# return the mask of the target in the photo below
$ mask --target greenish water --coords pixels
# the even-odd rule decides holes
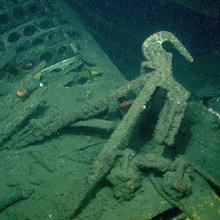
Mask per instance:
[[[0,0],[0,220],[32,220],[43,219],[66,220],[70,219],[87,220],[175,220],[216,220],[220,219],[220,89],[220,6],[218,1],[164,1],[160,0],[138,1],[93,1],[89,0],[48,1]]]

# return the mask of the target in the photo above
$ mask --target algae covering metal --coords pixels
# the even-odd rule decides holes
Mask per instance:
[[[13,82],[14,89],[1,101],[3,112],[12,109],[7,117],[2,113],[2,119],[0,135],[1,148],[22,147],[51,135],[70,122],[74,118],[72,114],[77,114],[84,100],[87,100],[88,104],[111,89],[116,87],[125,80],[120,73],[79,22],[77,16],[62,12],[68,12],[64,5],[55,2],[53,3],[43,1],[38,4],[33,2],[28,4],[20,2],[16,6],[3,4],[7,9],[1,16],[7,16],[19,9],[19,13],[20,19],[16,19],[13,24],[11,29],[2,33],[0,38],[3,45],[1,53],[5,62],[2,66],[1,74],[2,78],[13,77],[20,83]],[[27,126],[22,126],[29,115],[33,114],[41,108],[47,108],[46,105],[50,105],[41,121],[30,117]],[[27,95],[21,99],[15,96],[16,89],[23,86],[28,91]],[[9,29],[9,25],[7,21],[3,26],[3,30]],[[56,104],[51,97],[56,97],[61,100]],[[73,100],[66,99],[72,92]],[[28,13],[32,10],[32,20]],[[8,51],[13,51],[13,58]],[[43,90],[47,90],[46,95]],[[101,92],[95,92],[96,89]],[[77,95],[80,90],[80,96]]]
[[[141,76],[128,83],[115,66],[88,32],[73,9],[66,2],[54,1],[1,1],[0,16],[0,70],[0,163],[1,177],[0,218],[5,219],[127,219],[159,219],[174,210],[184,218],[199,219],[207,219],[209,215],[214,219],[219,217],[219,199],[207,183],[216,184],[216,173],[210,171],[211,176],[202,170],[199,161],[193,159],[194,148],[189,150],[183,157],[177,154],[175,158],[164,157],[165,152],[173,147],[177,135],[182,134],[180,126],[188,103],[189,93],[172,77],[172,54],[163,49],[163,43],[169,41],[189,62],[194,60],[182,44],[172,33],[164,31],[153,34],[144,41],[142,49],[146,59],[141,66]],[[164,103],[154,127],[153,138],[141,145],[134,136],[141,139],[141,132],[136,132],[140,123],[146,120],[150,102],[154,100],[154,95],[158,88],[165,91]],[[124,99],[135,99],[129,111],[122,112],[120,107]],[[148,67],[153,71],[146,74]],[[18,90],[23,91],[23,95],[19,95]]]
[[[78,199],[74,205],[73,220],[77,217],[90,201],[91,197],[106,177],[112,184],[115,197],[122,200],[130,200],[138,189],[142,187],[142,176],[139,171],[146,169],[150,171],[149,178],[156,191],[172,205],[176,207],[192,219],[205,219],[210,215],[217,219],[219,215],[218,211],[220,206],[218,198],[200,174],[198,170],[182,159],[177,159],[174,161],[164,158],[163,154],[164,148],[162,145],[168,146],[174,144],[174,138],[178,131],[186,106],[189,93],[173,79],[172,72],[172,54],[163,49],[162,44],[166,41],[171,42],[175,47],[188,61],[192,62],[194,60],[184,47],[172,33],[162,31],[152,35],[143,44],[143,52],[147,62],[142,63],[142,70],[146,67],[153,69],[153,72],[149,73],[141,83],[145,82],[143,88],[128,112],[124,117],[117,127],[91,167],[89,174],[78,195]],[[156,151],[145,155],[131,150],[128,149],[133,147],[131,141],[139,120],[144,120],[143,115],[156,88],[164,88],[167,92],[166,100],[158,119],[155,129],[153,138],[157,143]],[[208,212],[204,211],[206,207],[206,203],[202,202],[197,206],[194,205],[196,199],[203,200],[211,197],[213,207]],[[133,89],[136,81],[130,83],[129,89]],[[150,219],[151,215],[144,217]],[[205,190],[200,191],[205,186]]]

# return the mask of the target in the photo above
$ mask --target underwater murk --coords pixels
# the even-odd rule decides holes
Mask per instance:
[[[61,1],[31,0],[0,0],[0,220],[142,220],[220,220],[220,32],[220,3],[216,0],[142,0],[112,1],[72,0]]]

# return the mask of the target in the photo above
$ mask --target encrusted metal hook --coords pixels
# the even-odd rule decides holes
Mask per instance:
[[[191,55],[181,42],[177,39],[175,35],[169,32],[165,31],[161,31],[153,34],[144,41],[142,45],[142,51],[146,59],[146,60],[143,64],[144,67],[146,67],[154,69],[163,69],[165,68],[167,70],[172,69],[172,53],[169,52],[164,49],[163,44],[163,43],[168,42],[170,42],[174,47],[184,58],[190,62],[193,62],[193,58]]]

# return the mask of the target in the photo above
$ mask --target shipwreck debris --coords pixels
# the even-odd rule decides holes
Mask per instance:
[[[189,92],[184,89],[180,84],[175,81],[172,75],[172,54],[166,51],[162,46],[165,41],[169,41],[187,60],[192,62],[194,60],[182,44],[172,33],[162,31],[152,35],[144,41],[142,48],[146,60],[142,65],[142,67],[147,66],[155,70],[148,75],[148,79],[145,82],[144,86],[140,93],[127,113],[117,127],[92,165],[90,172],[80,192],[73,210],[73,217],[78,215],[86,204],[91,194],[95,192],[97,186],[109,173],[114,166],[117,159],[122,151],[129,147],[132,136],[137,124],[146,108],[147,105],[157,88],[165,89],[167,92],[166,100],[161,112],[155,129],[154,138],[158,143],[163,144],[170,145],[174,143],[174,138],[178,131],[187,104],[187,100],[189,96]]]

